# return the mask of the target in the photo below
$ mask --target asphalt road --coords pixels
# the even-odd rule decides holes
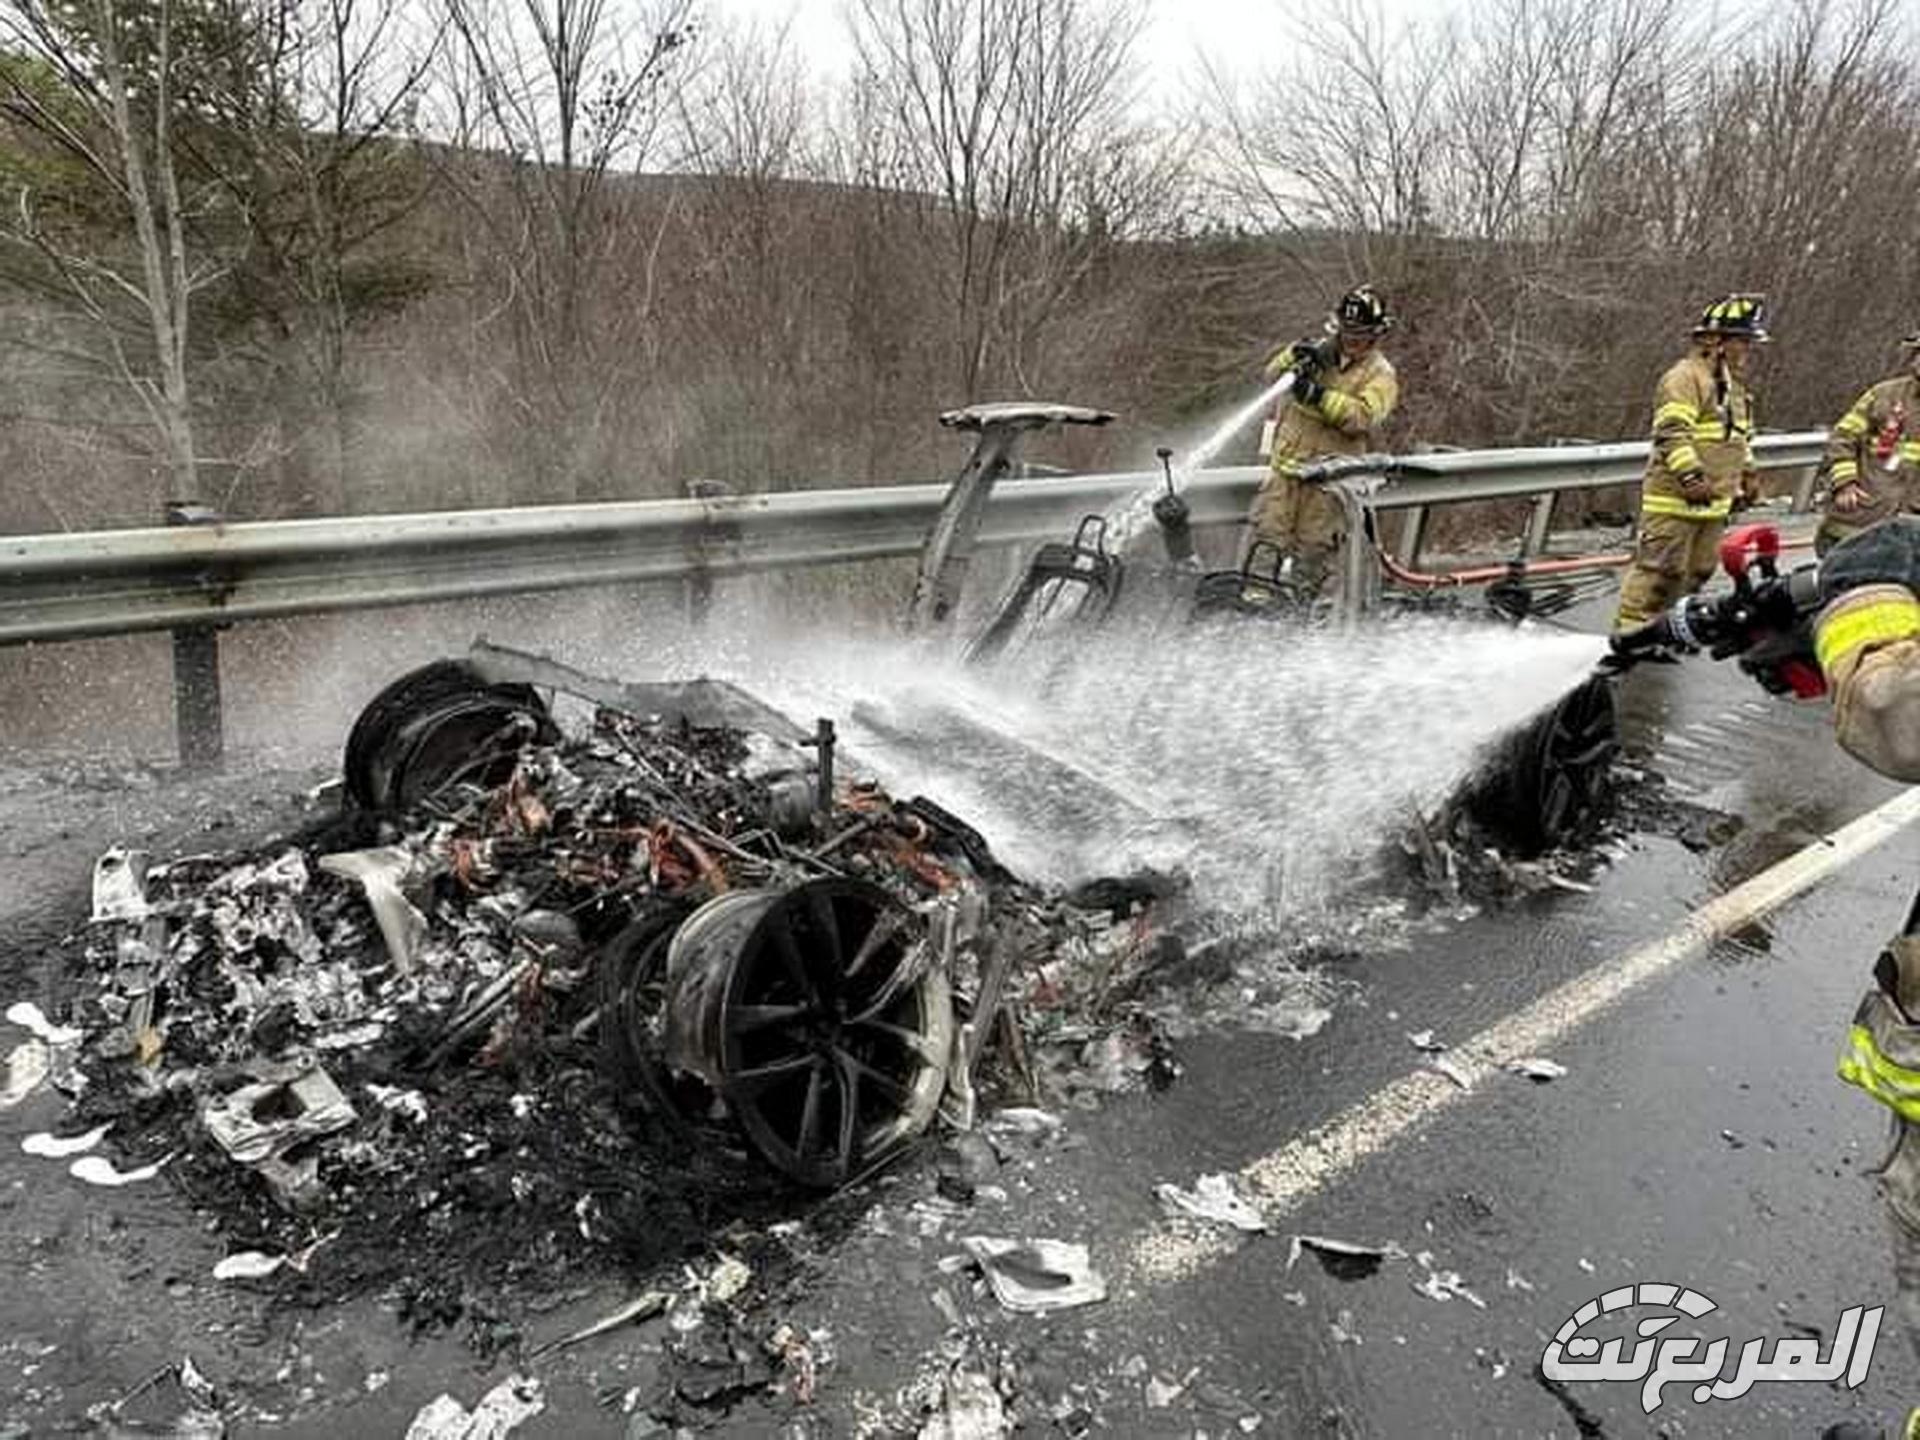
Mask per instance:
[[[1421,1063],[1406,1033],[1427,1030],[1456,1044],[1544,994],[1670,931],[1692,907],[1896,792],[1831,753],[1824,714],[1752,702],[1729,674],[1655,675],[1630,698],[1636,743],[1664,768],[1695,754],[1683,787],[1748,819],[1736,841],[1699,855],[1668,839],[1640,841],[1584,895],[1552,895],[1451,927],[1412,952],[1365,959],[1347,968],[1362,994],[1311,1040],[1226,1035],[1187,1048],[1183,1080],[1161,1096],[1125,1099],[1074,1122],[1087,1143],[1019,1167],[1032,1190],[998,1226],[1085,1241],[1130,1281],[1110,1304],[1043,1323],[988,1315],[985,1322],[1067,1406],[1082,1402],[1120,1434],[1254,1433],[1369,1435],[1814,1435],[1843,1417],[1887,1423],[1920,1397],[1914,1350],[1888,1316],[1866,1384],[1851,1392],[1827,1385],[1758,1384],[1745,1398],[1694,1405],[1677,1383],[1650,1416],[1632,1384],[1545,1385],[1537,1369],[1546,1340],[1580,1304],[1618,1286],[1653,1280],[1691,1286],[1719,1303],[1698,1329],[1706,1339],[1831,1334],[1846,1306],[1885,1304],[1893,1294],[1887,1243],[1867,1172],[1882,1153],[1883,1114],[1833,1077],[1836,1048],[1880,941],[1903,920],[1920,867],[1920,832],[1907,832],[1774,915],[1577,1027],[1550,1055],[1570,1073],[1546,1085],[1502,1075],[1306,1199],[1275,1234],[1251,1239],[1197,1273],[1161,1283],[1126,1263],[1161,1226],[1150,1186],[1243,1167],[1364,1100]],[[876,1371],[912,1352],[909,1334],[934,1354],[944,1333],[921,1274],[882,1294],[855,1278],[826,1309],[888,1338]],[[1392,1245],[1430,1261],[1390,1259],[1367,1279],[1334,1279],[1308,1254],[1288,1264],[1294,1233]],[[1480,1301],[1430,1298],[1415,1286],[1449,1271]]]
[[[1579,1304],[1617,1286],[1652,1280],[1691,1286],[1719,1304],[1697,1328],[1706,1337],[1830,1336],[1844,1307],[1891,1300],[1889,1255],[1867,1172],[1881,1151],[1882,1114],[1832,1077],[1835,1050],[1879,942],[1902,918],[1920,871],[1920,830],[1905,833],[1704,957],[1681,964],[1566,1032],[1548,1054],[1569,1072],[1550,1084],[1497,1075],[1302,1195],[1270,1234],[1227,1241],[1173,1275],[1141,1261],[1166,1232],[1151,1186],[1252,1165],[1422,1067],[1410,1030],[1456,1044],[1671,930],[1696,906],[1896,793],[1833,751],[1824,714],[1769,703],[1727,669],[1703,665],[1633,677],[1628,739],[1676,787],[1747,822],[1737,838],[1697,853],[1665,838],[1633,841],[1583,894],[1555,892],[1424,930],[1413,945],[1344,962],[1334,1019],[1312,1038],[1217,1033],[1182,1043],[1183,1077],[1163,1094],[1118,1097],[1037,1138],[1005,1137],[1002,1162],[969,1208],[937,1202],[931,1165],[889,1176],[849,1235],[815,1244],[782,1303],[794,1325],[823,1332],[816,1401],[747,1401],[710,1426],[722,1435],[899,1433],[932,1411],[952,1370],[988,1372],[1027,1433],[1159,1435],[1807,1435],[1844,1416],[1886,1421],[1920,1396],[1914,1349],[1888,1316],[1864,1386],[1761,1384],[1743,1398],[1695,1406],[1679,1384],[1649,1416],[1632,1384],[1545,1385],[1536,1370],[1545,1340]],[[220,1243],[163,1191],[89,1192],[19,1153],[14,1140],[53,1114],[39,1100],[0,1115],[1,1436],[86,1429],[87,1415],[185,1351],[233,1398],[232,1434],[401,1434],[416,1408],[444,1388],[470,1403],[511,1367],[482,1365],[446,1337],[415,1341],[374,1301],[346,1313],[290,1313],[260,1293],[205,1280]],[[0,789],[0,921],[10,942],[5,998],[43,993],[51,979],[21,960],[75,917],[90,858],[112,838],[185,849],[285,817],[306,771],[241,776],[219,787],[21,778]],[[665,1330],[657,1321],[521,1367],[546,1381],[547,1409],[516,1434],[645,1434],[653,1422],[621,1412],[656,1367]],[[1004,1313],[974,1280],[939,1265],[970,1232],[1085,1242],[1114,1289],[1107,1302],[1045,1318]],[[1288,1243],[1295,1233],[1398,1246],[1369,1277],[1341,1280]],[[532,1319],[530,1333],[554,1333],[622,1297],[611,1285]]]

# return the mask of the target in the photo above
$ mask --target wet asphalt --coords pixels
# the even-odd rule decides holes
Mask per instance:
[[[1892,1299],[1888,1249],[1867,1173],[1882,1149],[1881,1113],[1832,1077],[1835,1050],[1880,940],[1902,919],[1920,873],[1920,834],[1906,833],[1707,956],[1634,993],[1550,1052],[1570,1073],[1544,1086],[1500,1076],[1306,1200],[1278,1234],[1249,1238],[1200,1273],[1158,1284],[1139,1279],[1123,1258],[1160,1224],[1151,1185],[1234,1168],[1280,1147],[1421,1064],[1407,1031],[1460,1041],[1557,985],[1672,930],[1690,908],[1895,793],[1833,750],[1824,713],[1770,702],[1729,669],[1699,663],[1685,672],[1641,671],[1626,692],[1629,745],[1691,798],[1743,818],[1738,837],[1696,852],[1670,839],[1635,839],[1578,894],[1553,892],[1426,930],[1409,947],[1343,962],[1347,990],[1330,1023],[1310,1039],[1224,1034],[1182,1041],[1177,1084],[1069,1114],[1063,1136],[1006,1140],[1002,1164],[967,1210],[933,1204],[931,1169],[908,1167],[874,1188],[872,1210],[851,1235],[808,1255],[808,1278],[778,1302],[830,1352],[813,1405],[748,1401],[703,1427],[724,1435],[849,1435],[915,1414],[950,1364],[997,1369],[1027,1432],[1157,1435],[1806,1435],[1846,1416],[1887,1422],[1920,1396],[1920,1364],[1890,1315],[1864,1386],[1761,1384],[1743,1399],[1694,1405],[1676,1384],[1651,1416],[1630,1384],[1547,1386],[1536,1373],[1544,1341],[1574,1307],[1612,1287],[1650,1279],[1692,1286],[1717,1302],[1706,1336],[1829,1335],[1842,1308]],[[168,1190],[93,1192],[18,1152],[16,1137],[58,1116],[45,1096],[0,1118],[0,1435],[85,1431],[88,1413],[187,1351],[232,1400],[232,1434],[400,1435],[419,1406],[443,1389],[470,1403],[514,1367],[482,1363],[447,1335],[413,1338],[375,1298],[346,1311],[296,1312],[206,1277],[223,1246]],[[116,837],[181,849],[221,846],[290,812],[308,773],[275,771],[218,787],[65,790],[51,782],[0,792],[0,918],[10,939],[6,999],[40,996],[53,982],[19,959],[77,915],[92,855]],[[1082,1240],[1121,1281],[1108,1302],[1048,1318],[1013,1316],[940,1262],[968,1232]],[[659,1433],[623,1406],[656,1375],[665,1328],[657,1321],[519,1368],[545,1380],[549,1407],[518,1435]],[[1366,1279],[1336,1279],[1308,1255],[1288,1265],[1288,1231],[1395,1245],[1457,1275],[1485,1307],[1417,1292],[1428,1266],[1392,1258]],[[629,1294],[614,1285],[542,1299],[527,1333],[555,1334]]]

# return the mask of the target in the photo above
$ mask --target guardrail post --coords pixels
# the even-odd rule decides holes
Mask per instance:
[[[690,626],[697,629],[705,625],[710,615],[714,593],[714,577],[706,562],[705,547],[709,542],[731,537],[720,532],[731,528],[716,526],[712,537],[703,537],[699,562],[691,569],[684,582],[685,611]],[[724,481],[698,478],[686,481],[685,490],[689,498],[703,501],[730,498],[733,493],[731,485]]]
[[[1806,513],[1812,509],[1814,492],[1821,467],[1817,466],[1808,467],[1802,471],[1795,484],[1792,501],[1792,508],[1795,513]]]
[[[1426,535],[1428,516],[1427,506],[1411,506],[1403,511],[1403,518],[1396,545],[1396,557],[1400,563],[1410,568],[1417,566]]]
[[[1545,551],[1551,531],[1557,498],[1557,492],[1549,491],[1535,497],[1523,543],[1523,553],[1527,556],[1538,556]]]
[[[1372,609],[1373,593],[1370,583],[1378,574],[1373,545],[1375,517],[1354,485],[1335,483],[1327,487],[1340,501],[1345,521],[1342,543],[1342,574],[1337,613],[1345,629],[1357,624],[1361,616]]]
[[[223,715],[217,627],[208,624],[174,628],[170,633],[172,640],[176,742],[181,763],[192,770],[217,767],[223,756]],[[218,525],[222,517],[211,508],[191,502],[169,501],[164,509],[167,526]]]

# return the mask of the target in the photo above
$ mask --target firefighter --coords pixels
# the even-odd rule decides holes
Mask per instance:
[[[1815,553],[1822,556],[1839,541],[1912,507],[1916,474],[1920,469],[1920,335],[1918,331],[1902,340],[1904,371],[1869,387],[1832,428],[1823,462],[1829,494],[1815,539]]]
[[[1278,564],[1291,561],[1291,576],[1308,595],[1318,593],[1343,539],[1344,515],[1336,498],[1297,479],[1303,465],[1328,456],[1366,452],[1396,404],[1399,384],[1393,367],[1379,349],[1380,340],[1396,322],[1372,288],[1363,284],[1344,295],[1327,323],[1325,340],[1303,340],[1278,352],[1266,367],[1270,379],[1292,372],[1293,385],[1275,427],[1269,475],[1257,493],[1249,515],[1249,562],[1256,563],[1255,546],[1271,546]]]
[[[1693,329],[1693,349],[1662,376],[1654,400],[1652,450],[1643,484],[1633,563],[1622,584],[1615,630],[1629,630],[1655,618],[1675,600],[1700,588],[1715,570],[1717,545],[1736,501],[1746,504],[1758,499],[1758,478],[1752,464],[1753,400],[1745,378],[1752,345],[1767,341],[1762,297],[1732,294],[1708,306]]]
[[[1848,753],[1886,777],[1920,782],[1920,519],[1896,516],[1835,544],[1818,569],[1820,609],[1811,630],[1812,650],[1832,697],[1837,741]],[[1904,933],[1893,939],[1875,967],[1874,982],[1856,1013],[1840,1058],[1839,1075],[1889,1107],[1892,1141],[1879,1176],[1892,1233],[1896,1290],[1893,1304],[1916,1354],[1920,1356],[1920,899]],[[1897,1434],[1905,1440],[1920,1440],[1920,1409],[1914,1409]],[[1833,1440],[1873,1433],[1862,1426],[1842,1424],[1825,1432]],[[1792,645],[1777,650],[1785,658]]]

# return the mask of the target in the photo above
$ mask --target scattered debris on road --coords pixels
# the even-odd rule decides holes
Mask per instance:
[[[62,1137],[46,1132],[38,1132],[22,1137],[21,1148],[24,1153],[40,1158],[63,1159],[84,1154],[93,1149],[111,1130],[111,1124],[102,1124],[80,1134]]]
[[[1039,1313],[1096,1303],[1106,1299],[1106,1281],[1093,1269],[1088,1246],[1051,1239],[1019,1240],[975,1235],[964,1237],[961,1242],[968,1255],[979,1266],[999,1303],[1008,1310],[1023,1313]]]
[[[1523,1076],[1537,1083],[1545,1083],[1564,1077],[1569,1073],[1567,1067],[1555,1061],[1540,1057],[1526,1057],[1509,1062],[1504,1068],[1512,1073]]]
[[[1395,1244],[1379,1245],[1348,1241],[1328,1236],[1297,1234],[1291,1238],[1286,1269],[1292,1269],[1304,1252],[1312,1253],[1329,1275],[1342,1280],[1364,1279],[1376,1274],[1388,1258],[1403,1259],[1407,1253]]]
[[[158,1176],[171,1157],[163,1157],[152,1164],[124,1171],[118,1169],[111,1160],[104,1156],[86,1155],[73,1161],[69,1168],[69,1174],[87,1184],[110,1188],[117,1188],[148,1181]]]
[[[1247,1232],[1261,1232],[1267,1230],[1267,1224],[1257,1205],[1245,1196],[1235,1177],[1222,1173],[1200,1176],[1190,1191],[1167,1183],[1157,1184],[1154,1190],[1168,1216],[1190,1218]]]
[[[470,1410],[449,1394],[441,1394],[418,1412],[405,1433],[405,1440],[501,1440],[546,1407],[540,1380],[514,1374],[496,1385]]]

